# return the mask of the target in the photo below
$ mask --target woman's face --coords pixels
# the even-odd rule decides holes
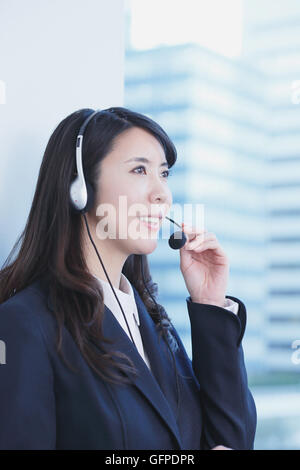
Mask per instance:
[[[95,207],[97,224],[96,231],[98,238],[106,238],[113,248],[117,248],[125,254],[149,254],[156,248],[158,232],[164,217],[168,212],[172,203],[172,195],[168,185],[168,165],[163,148],[157,139],[150,133],[138,127],[134,127],[121,133],[115,140],[113,149],[100,163],[100,174],[96,196],[96,203]],[[155,217],[156,225],[149,226],[147,222],[142,220],[140,216],[151,216]],[[146,159],[139,162],[135,159]],[[157,218],[160,214],[162,218]]]

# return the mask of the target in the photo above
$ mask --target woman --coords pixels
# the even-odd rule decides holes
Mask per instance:
[[[22,242],[14,261],[11,253],[0,273],[0,338],[6,344],[6,363],[0,366],[0,449],[209,449],[218,448],[253,449],[256,420],[255,406],[248,387],[241,343],[246,323],[245,304],[233,297],[225,296],[229,272],[228,260],[214,234],[197,232],[194,228],[183,228],[188,240],[180,250],[180,267],[189,295],[186,299],[191,326],[193,361],[189,359],[178,335],[163,307],[156,303],[156,287],[151,278],[146,256],[156,248],[157,238],[153,237],[172,203],[172,197],[167,181],[169,169],[176,162],[176,149],[162,128],[148,117],[124,108],[112,108],[96,113],[87,109],[75,112],[63,120],[54,131],[46,148],[29,217],[24,231],[12,252]],[[70,190],[80,172],[74,146],[79,146],[78,131],[87,120],[82,147],[83,173],[88,186],[88,203],[83,212],[74,209],[74,194],[70,199]],[[137,203],[148,210],[145,215],[161,216],[158,224],[151,224],[139,215],[119,209],[120,196],[125,196],[128,208]],[[116,209],[105,218],[98,210],[105,205]],[[112,236],[115,232],[127,225],[126,237]],[[139,238],[132,235],[132,225],[139,229]],[[103,222],[107,222],[109,236],[104,237]]]

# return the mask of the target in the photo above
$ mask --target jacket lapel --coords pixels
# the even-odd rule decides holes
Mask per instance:
[[[142,300],[134,286],[132,286],[134,293],[137,307],[139,312],[140,322],[140,330],[144,346],[150,360],[151,369],[165,396],[169,405],[172,409],[173,413],[175,414],[177,405],[176,394],[176,377],[172,357],[163,337],[157,332],[156,327]]]
[[[113,344],[106,344],[104,348],[108,351],[112,351],[116,350],[125,354],[132,360],[138,372],[137,377],[127,374],[132,382],[140,391],[160,415],[176,439],[179,450],[181,447],[181,440],[178,430],[173,411],[168,402],[169,397],[172,396],[165,384],[168,380],[168,376],[172,375],[169,371],[172,367],[171,363],[166,359],[162,357],[165,353],[162,351],[162,347],[158,342],[155,330],[155,326],[149,323],[153,321],[149,316],[149,314],[144,312],[137,303],[139,312],[142,339],[150,361],[152,372],[149,369],[134,345],[118,322],[109,308],[105,304],[105,310],[103,322],[103,335],[107,338],[113,341]],[[171,376],[171,384],[174,379]],[[156,352],[152,349],[156,347]],[[142,301],[140,300],[144,307],[146,309]],[[163,394],[167,391],[167,395]],[[167,376],[163,377],[164,373]]]

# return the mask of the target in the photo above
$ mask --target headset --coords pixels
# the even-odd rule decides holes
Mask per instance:
[[[84,121],[79,130],[76,140],[76,159],[77,175],[71,184],[70,189],[70,200],[72,208],[74,211],[84,216],[85,223],[88,235],[112,290],[121,310],[133,344],[136,346],[124,312],[113,286],[110,280],[101,258],[96,246],[92,238],[87,221],[86,214],[94,205],[95,197],[94,191],[90,183],[84,177],[82,156],[83,140],[85,129],[94,116],[104,112],[104,110],[96,110],[91,112],[89,116]],[[185,234],[181,231],[176,231],[169,239],[169,246],[173,249],[179,249],[184,246],[187,240]],[[162,326],[163,320],[161,316],[160,310],[154,298],[147,287],[144,277],[143,262],[142,255],[141,258],[141,271],[144,285],[149,295],[156,306],[158,312],[160,317],[160,325]],[[179,403],[179,390],[178,375],[174,355],[167,338],[165,338],[172,357],[176,373],[177,399],[177,413],[178,415]],[[117,114],[113,107],[105,111]],[[176,225],[181,228],[181,226],[173,220],[165,216],[169,220]],[[165,334],[163,327],[162,329],[163,333]]]

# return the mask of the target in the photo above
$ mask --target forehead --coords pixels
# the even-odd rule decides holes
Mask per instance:
[[[149,132],[143,129],[137,127],[133,127],[123,132],[115,138],[111,154],[116,157],[122,157],[122,161],[129,158],[140,157],[144,157],[150,160],[160,162],[166,160],[164,150],[158,139]]]

